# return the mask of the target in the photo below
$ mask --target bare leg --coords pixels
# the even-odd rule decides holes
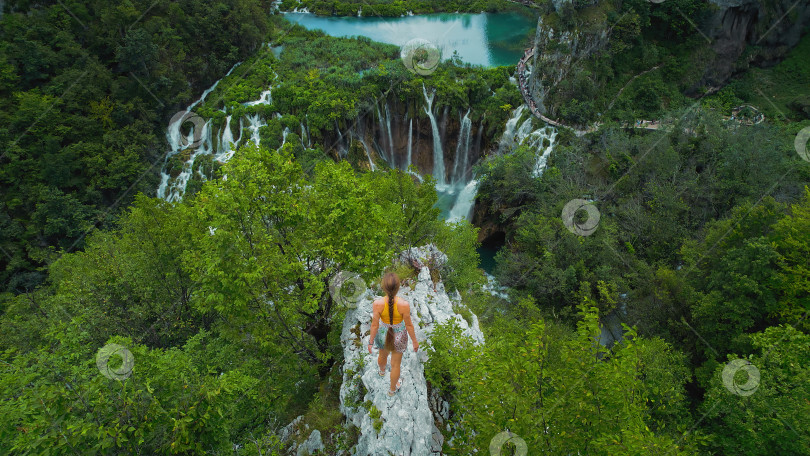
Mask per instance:
[[[391,354],[391,370],[390,391],[394,391],[396,388],[396,384],[400,377],[400,372],[401,362],[403,354],[396,351],[392,351]]]
[[[384,349],[380,349],[379,351],[377,363],[378,363],[379,369],[381,371],[385,371],[387,364],[388,357],[389,353],[390,352]]]

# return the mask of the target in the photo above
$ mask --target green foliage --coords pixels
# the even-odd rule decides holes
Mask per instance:
[[[214,0],[159,3],[137,0],[123,5],[101,1],[38,4],[12,2],[0,19],[0,109],[0,235],[0,289],[18,292],[30,291],[46,277],[39,269],[53,261],[53,249],[72,251],[84,247],[84,235],[96,227],[113,227],[116,214],[129,205],[138,191],[153,195],[159,179],[152,164],[162,161],[166,121],[193,96],[211,84],[239,60],[243,60],[260,46],[271,28],[269,0]]]
[[[85,251],[63,256],[52,264],[49,277],[54,286],[54,305],[60,306],[71,315],[81,314],[89,318],[88,324],[95,344],[101,344],[113,335],[124,335],[152,347],[167,347],[179,345],[211,322],[191,306],[191,300],[199,288],[182,266],[181,258],[196,230],[203,230],[202,226],[196,225],[184,208],[139,195],[133,207],[121,217],[116,230],[94,232],[88,239]]]
[[[805,431],[810,425],[810,370],[807,366],[810,361],[810,356],[807,348],[810,343],[810,336],[789,325],[771,327],[752,335],[753,355],[744,357],[759,373],[759,380],[751,382],[753,393],[743,396],[734,394],[726,387],[722,375],[725,364],[718,365],[714,371],[706,395],[706,399],[699,411],[705,418],[705,428],[712,433],[713,438],[705,442],[703,450],[708,454],[736,452],[747,454],[786,454],[809,455],[810,439]],[[744,385],[750,381],[743,371],[734,377],[736,385]],[[738,358],[729,354],[728,360]]]
[[[671,300],[662,291],[655,271],[661,266],[674,270],[682,261],[679,247],[703,230],[707,221],[728,216],[735,207],[747,201],[754,205],[768,191],[796,201],[803,193],[802,184],[810,170],[803,166],[792,147],[794,133],[767,126],[728,129],[711,116],[679,112],[682,121],[674,126],[674,132],[631,135],[607,128],[591,140],[576,139],[568,146],[558,143],[548,162],[546,172],[540,180],[529,178],[530,151],[516,151],[515,155],[496,157],[479,166],[480,197],[509,228],[508,241],[510,248],[499,251],[495,273],[502,284],[533,293],[539,307],[561,310],[578,301],[581,284],[586,281],[594,287],[601,281],[621,292],[630,291],[628,306],[633,321],[640,320],[645,334],[677,334],[666,320],[687,316],[682,299],[673,299],[673,306],[660,307],[660,299]],[[560,216],[564,205],[572,198],[600,198],[594,203],[601,216],[595,232],[588,236],[575,235],[566,229]],[[607,311],[613,304],[601,298],[596,288],[591,288],[590,296],[599,301],[601,310]],[[728,289],[717,295],[725,300],[734,285],[729,284]],[[713,245],[709,243],[694,248],[699,254]],[[695,136],[680,132],[686,128],[701,132]],[[681,289],[685,284],[674,283],[666,289]]]
[[[445,446],[445,454],[469,454],[475,448],[486,448],[493,437],[504,429],[509,429],[526,441],[530,452],[573,453],[587,451],[592,454],[641,453],[664,451],[674,454],[689,454],[693,447],[692,438],[682,439],[678,426],[685,410],[684,373],[683,357],[660,341],[639,338],[628,327],[625,340],[610,353],[594,343],[594,337],[598,335],[597,312],[587,298],[580,307],[582,319],[575,335],[562,336],[541,319],[523,324],[508,320],[496,323],[484,346],[476,347],[467,339],[460,336],[458,326],[451,321],[435,330],[425,375],[450,399],[454,447]],[[658,405],[678,411],[655,414],[653,401],[663,401]]]
[[[756,206],[747,204],[735,209],[729,217],[711,224],[704,239],[699,242],[689,242],[682,248],[686,266],[694,271],[689,274],[689,284],[698,290],[692,306],[692,319],[697,331],[704,337],[715,353],[722,355],[730,352],[749,353],[753,350],[751,333],[781,323],[790,323],[805,331],[809,329],[803,317],[810,309],[810,290],[807,279],[810,275],[806,260],[810,254],[810,240],[805,231],[810,225],[810,191],[806,186],[804,198],[787,208],[767,196]],[[711,255],[704,254],[710,249]]]
[[[312,363],[326,363],[328,355],[326,338],[332,313],[338,310],[328,291],[329,280],[341,270],[355,271],[367,278],[381,269],[391,252],[386,250],[382,208],[374,202],[374,195],[367,181],[357,177],[347,163],[316,166],[314,178],[309,183],[300,166],[285,150],[269,152],[252,144],[241,148],[223,168],[229,179],[212,181],[202,189],[194,203],[196,215],[201,225],[217,227],[213,234],[201,229],[194,241],[200,248],[186,251],[184,260],[194,279],[201,284],[204,298],[195,303],[203,309],[228,314],[232,330],[249,333],[262,344],[274,342],[286,344]],[[334,263],[328,268],[316,272],[310,264],[325,264],[328,260]]]
[[[29,454],[70,453],[81,449],[82,453],[111,454],[124,451],[158,454],[194,453],[207,449],[226,450],[229,431],[233,429],[231,420],[243,413],[244,395],[259,386],[258,379],[235,369],[211,376],[208,367],[195,365],[192,346],[166,350],[152,350],[124,338],[115,338],[108,341],[124,345],[132,352],[135,362],[132,375],[121,382],[102,376],[95,364],[95,350],[99,347],[89,338],[81,318],[54,325],[47,335],[51,349],[45,348],[6,360],[0,387],[3,397],[11,398],[0,403],[0,452],[11,454],[23,451]]]
[[[382,413],[373,403],[370,407],[369,414],[372,420],[374,429],[377,433],[381,432],[383,424],[381,417]]]

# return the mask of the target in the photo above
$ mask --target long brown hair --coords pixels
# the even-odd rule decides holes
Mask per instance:
[[[381,285],[388,298],[389,324],[393,326],[394,300],[400,287],[400,280],[397,274],[393,272],[389,272],[383,275]],[[393,330],[389,328],[386,333],[386,338],[384,346],[385,350],[390,351],[394,351],[394,335]]]

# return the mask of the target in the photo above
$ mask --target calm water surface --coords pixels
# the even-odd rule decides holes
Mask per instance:
[[[419,15],[395,18],[365,17],[322,17],[305,13],[285,13],[286,19],[300,24],[308,29],[319,29],[332,36],[364,36],[376,41],[401,46],[415,38],[423,38],[437,45],[442,51],[442,58],[446,60],[456,51],[464,62],[489,67],[516,64],[520,57],[531,33],[536,25],[536,21],[516,13],[444,14]]]

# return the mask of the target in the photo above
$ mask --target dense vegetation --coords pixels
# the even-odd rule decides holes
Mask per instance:
[[[246,58],[256,51],[270,28],[264,12],[270,8],[270,0],[185,0],[168,4],[137,0],[121,5],[104,1],[34,2],[7,0],[0,31],[0,202],[0,291],[29,292],[46,277],[43,268],[55,259],[55,249],[69,251],[82,248],[85,233],[97,227],[107,227],[138,191],[152,192],[157,184],[155,169],[163,161],[165,125],[178,108],[216,80],[238,61]]]
[[[636,119],[659,119],[667,113],[694,104],[694,98],[710,94],[720,87],[708,87],[701,82],[706,61],[714,57],[713,41],[695,27],[705,23],[716,7],[712,3],[693,0],[668,0],[664,2],[653,2],[646,0],[629,0],[620,2],[568,2],[558,11],[546,4],[542,20],[546,27],[576,35],[581,43],[577,60],[568,71],[568,75],[547,92],[545,104],[548,115],[570,125],[585,125],[596,121],[617,120],[631,123]],[[808,53],[793,52],[790,64],[784,64],[778,73],[754,67],[724,89],[710,106],[728,117],[733,108],[745,102],[752,102],[769,116],[785,117],[793,121],[807,118],[807,101],[810,96],[807,83],[806,61]],[[756,46],[750,46],[735,64],[736,73],[749,68],[753,60],[766,59],[767,51],[760,55]],[[763,35],[775,18],[755,24]],[[599,35],[609,30],[611,39],[599,40]],[[779,99],[778,106],[773,104],[773,98]]]
[[[541,308],[541,317],[528,318],[524,324],[544,319],[581,325],[583,304],[602,315],[616,314],[636,328],[642,341],[662,339],[667,347],[675,347],[686,357],[675,362],[662,353],[671,372],[685,367],[690,374],[679,374],[677,383],[687,388],[689,400],[680,401],[684,390],[676,388],[663,404],[674,412],[690,407],[695,428],[684,441],[697,446],[688,453],[727,454],[810,454],[810,437],[802,430],[810,418],[807,355],[809,300],[807,259],[810,255],[810,165],[799,157],[792,142],[803,124],[742,126],[724,121],[711,110],[672,112],[674,127],[671,132],[631,133],[609,127],[586,139],[568,138],[568,146],[557,146],[541,181],[530,176],[537,153],[526,146],[512,154],[494,157],[478,166],[481,177],[479,193],[508,229],[506,247],[497,254],[496,278],[512,290],[514,302],[530,299],[530,309]],[[735,358],[749,359],[762,375],[757,392],[748,398],[736,397],[725,388],[720,375],[728,361]],[[596,231],[587,237],[570,233],[560,216],[566,201],[583,197],[594,200],[601,216]],[[592,433],[580,445],[529,432],[516,433],[535,439],[535,445],[557,449],[594,448],[597,455],[614,448]],[[503,338],[509,349],[493,348],[492,364],[473,356],[463,367],[480,364],[487,371],[513,370],[499,353],[533,349],[530,341]],[[631,437],[622,450],[631,453],[656,440],[636,433],[640,430],[613,428],[608,435]],[[555,429],[573,420],[571,408],[564,408],[552,416],[542,414],[509,429],[526,429],[542,417]],[[529,372],[507,383],[520,398],[547,374]],[[489,386],[462,380],[453,388],[480,398]],[[680,418],[671,423],[649,416],[665,436],[685,422]],[[611,401],[609,389],[593,396],[595,410]],[[664,374],[646,375],[644,367],[655,368],[639,358],[639,377],[661,379]],[[631,346],[622,345],[612,356],[633,356]],[[587,374],[585,382],[600,385],[612,382]],[[456,366],[450,361],[434,366],[438,372]],[[482,306],[473,309],[484,315],[492,312]],[[516,305],[512,311],[523,316],[527,311]],[[541,325],[540,348],[546,347]],[[502,417],[500,426],[514,425]]]
[[[465,257],[476,236],[469,224],[450,227],[437,218],[436,195],[430,179],[419,187],[404,172],[356,173],[345,160],[338,165],[318,164],[309,178],[287,148],[277,152],[247,146],[222,168],[230,179],[210,181],[197,196],[176,205],[140,196],[114,230],[91,233],[84,252],[66,254],[53,263],[47,286],[8,300],[2,320],[4,371],[0,385],[0,452],[110,454],[126,449],[127,454],[230,452],[233,443],[243,446],[243,454],[258,454],[277,447],[273,420],[289,420],[308,400],[342,351],[338,338],[345,308],[333,300],[328,290],[329,280],[340,270],[357,271],[370,285],[393,253],[426,238],[432,238],[453,258],[444,277],[450,283],[469,283],[477,274],[475,262]],[[132,352],[137,366],[135,373],[123,383],[101,376],[94,363],[97,349],[109,342],[121,343]]]
[[[404,104],[408,118],[428,119],[423,109],[425,90],[435,93],[434,109],[465,107],[470,109],[469,118],[476,123],[484,126],[487,136],[494,137],[500,133],[513,108],[521,101],[518,89],[509,82],[510,73],[507,67],[477,68],[453,58],[443,63],[428,77],[411,74],[400,62],[398,47],[374,42],[364,37],[348,39],[329,37],[318,31],[309,31],[298,25],[283,30],[274,41],[275,49],[284,49],[278,57],[270,47],[265,47],[243,63],[244,69],[224,78],[195,111],[204,118],[212,119],[212,128],[219,134],[225,126],[226,115],[237,117],[257,114],[267,119],[267,125],[260,127],[258,133],[262,143],[273,149],[281,147],[284,133],[295,157],[309,170],[318,161],[334,156],[339,130],[345,132],[358,122],[359,116],[375,112],[377,105],[386,99]],[[193,165],[207,171],[193,176],[185,189],[188,194],[196,193],[207,177],[213,176],[219,165],[206,155]],[[357,169],[368,168],[366,154],[358,141],[349,146],[348,158]],[[272,103],[249,106],[241,104],[256,99],[268,86],[272,86]],[[169,174],[175,178],[182,168],[185,157],[178,154],[169,159]],[[376,167],[389,168],[388,164],[375,153],[372,158]],[[245,125],[243,132],[233,131],[234,137],[249,137],[251,133]],[[303,139],[301,126],[305,123],[307,137]]]
[[[296,416],[323,433],[327,455],[350,448],[358,437],[337,408],[342,351],[339,336],[346,309],[329,294],[328,283],[340,271],[356,271],[379,294],[378,279],[400,249],[433,241],[450,257],[439,277],[480,317],[487,344],[475,347],[452,322],[437,329],[428,345],[427,380],[450,401],[454,441],[445,443],[445,454],[485,453],[493,436],[508,428],[527,442],[530,454],[810,454],[810,269],[810,164],[797,156],[793,141],[804,122],[808,38],[778,67],[749,72],[692,110],[683,74],[666,70],[636,80],[615,103],[614,120],[652,115],[670,120],[670,131],[626,131],[613,122],[581,139],[562,129],[542,178],[532,178],[538,152],[529,146],[489,157],[476,166],[480,199],[507,233],[494,275],[510,289],[508,302],[482,291],[475,228],[466,222],[450,225],[439,219],[434,179],[420,183],[376,157],[379,172],[369,172],[358,144],[350,145],[347,160],[335,160],[335,129],[345,129],[383,96],[399,99],[413,116],[423,116],[423,87],[437,92],[434,107],[470,107],[470,118],[495,140],[521,98],[509,79],[515,68],[478,69],[450,59],[427,78],[409,73],[398,60],[399,48],[362,39],[336,39],[292,25],[270,12],[269,1],[95,4],[8,2],[2,19],[0,158],[0,262],[4,292],[0,296],[0,454],[285,454],[278,430]],[[634,72],[694,54],[697,45],[685,34],[669,45],[650,37],[689,27],[677,10],[699,17],[699,2],[670,0],[654,11],[646,1],[625,1],[633,13],[615,21],[618,48],[603,61],[625,79],[581,71],[561,86],[570,96],[559,108],[587,115],[621,89]],[[181,203],[152,199],[165,146],[165,123],[237,63],[241,62],[195,110],[219,131],[228,115],[262,114],[261,146],[243,145],[226,164],[199,156],[194,165],[206,173],[191,180]],[[725,121],[721,115],[741,101],[759,103],[753,84],[798,91],[774,101],[786,114],[751,127]],[[512,8],[501,1],[416,2],[362,2],[363,15],[376,14]],[[588,237],[567,230],[559,213],[571,198],[593,199],[602,215],[597,230]],[[724,385],[723,368],[735,357],[750,361],[762,374],[754,395],[735,395]],[[103,376],[95,362],[99,348],[112,342],[127,347],[135,367],[123,382]],[[607,315],[627,321],[622,340],[609,348],[595,343]],[[322,14],[340,14],[362,3],[303,1],[302,5]],[[273,103],[243,106],[272,84]],[[555,18],[543,1],[545,20],[582,20],[587,14]],[[601,10],[586,1],[573,3],[596,18]],[[171,175],[183,164],[179,153],[165,164]],[[112,357],[111,368],[126,367],[122,357]],[[296,134],[305,118],[309,139]]]

